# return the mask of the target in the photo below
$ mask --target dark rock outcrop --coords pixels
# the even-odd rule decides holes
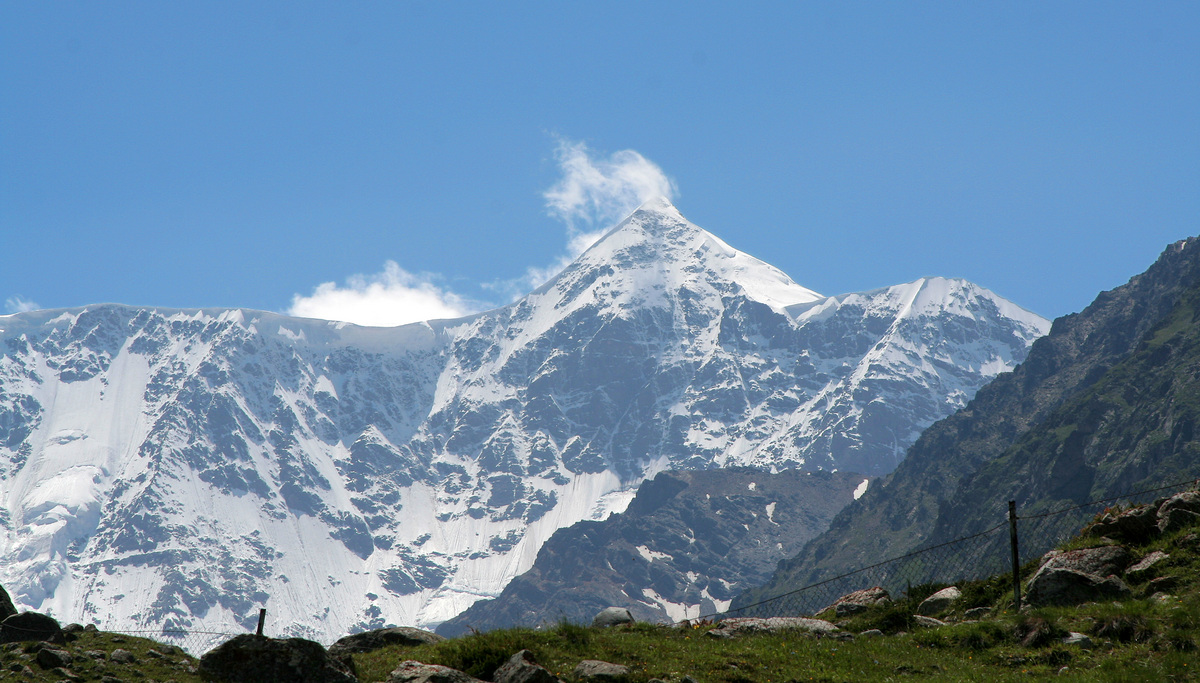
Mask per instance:
[[[1043,556],[1042,568],[1062,568],[1102,577],[1121,574],[1132,563],[1133,557],[1129,550],[1122,546],[1103,546],[1091,548],[1065,551],[1052,551]]]
[[[574,677],[583,683],[622,683],[628,679],[630,672],[628,667],[598,660],[582,660],[573,671]]]
[[[300,638],[278,639],[247,634],[237,636],[202,656],[199,665],[199,673],[208,680],[230,683],[292,683],[298,681],[309,683],[357,683],[357,679],[346,666],[328,653],[319,643]]]
[[[558,683],[558,679],[548,670],[536,663],[531,652],[527,650],[521,650],[515,654],[493,674],[492,679],[495,683]]]
[[[1129,596],[1131,592],[1127,585],[1114,575],[1102,578],[1095,575],[1060,567],[1043,566],[1029,581],[1026,596],[1029,604],[1036,606],[1059,605],[1065,606],[1076,605],[1086,602],[1118,599]]]
[[[367,652],[393,645],[412,646],[442,642],[445,638],[429,631],[408,627],[391,627],[345,636],[329,647],[329,654],[340,658],[351,654]]]
[[[9,617],[17,614],[18,611],[7,592],[1,585],[0,588],[0,622]]]
[[[54,619],[46,615],[34,612],[24,612],[5,618],[0,624],[0,643],[26,641],[45,641],[57,643],[65,643],[65,638],[59,623]]]
[[[853,615],[866,610],[874,606],[887,604],[892,602],[891,597],[887,590],[879,586],[860,590],[841,596],[833,604],[818,612],[823,612],[831,608],[835,610],[835,614],[840,617]]]
[[[482,683],[482,682],[461,671],[444,666],[420,663],[416,661],[409,660],[403,662],[395,669],[391,673],[385,683]]]

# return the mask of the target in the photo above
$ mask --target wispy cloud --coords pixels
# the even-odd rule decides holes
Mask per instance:
[[[634,150],[621,150],[606,157],[589,149],[585,142],[559,137],[554,155],[562,177],[542,195],[549,214],[563,222],[567,232],[566,251],[548,265],[528,267],[525,274],[519,278],[487,284],[483,286],[509,298],[515,298],[544,283],[562,270],[618,223],[646,201],[660,196],[674,201],[677,191],[675,183],[655,164]]]
[[[436,275],[410,273],[389,259],[381,273],[370,275],[355,275],[348,278],[343,286],[328,282],[318,285],[310,296],[294,295],[287,313],[294,316],[343,321],[366,326],[386,327],[427,320],[459,317],[479,310],[482,306],[440,286]]]
[[[4,307],[6,313],[10,314],[27,312],[37,310],[41,308],[37,303],[26,299],[20,295],[16,295],[6,299]]]

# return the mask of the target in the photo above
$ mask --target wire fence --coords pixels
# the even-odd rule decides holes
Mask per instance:
[[[150,639],[161,643],[175,646],[189,655],[198,658],[216,647],[241,633],[236,633],[209,631],[196,631],[165,629],[124,630],[106,630],[104,632],[126,636]]]
[[[914,586],[935,583],[948,585],[963,581],[977,580],[1012,571],[1013,555],[1010,521],[1006,518],[995,526],[974,534],[939,543],[826,579],[764,600],[699,618],[717,620],[738,617],[808,616],[824,611],[842,597],[859,590],[881,587],[894,596],[906,593]],[[1164,486],[1132,492],[1042,512],[1015,515],[1019,565],[1039,557],[1078,534],[1082,527],[1106,509],[1119,505],[1128,506],[1154,501],[1159,502],[1176,492],[1200,489],[1200,480],[1189,480]]]

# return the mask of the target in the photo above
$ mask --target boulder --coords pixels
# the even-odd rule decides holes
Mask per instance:
[[[1200,513],[1200,492],[1194,491],[1184,491],[1168,498],[1157,507],[1157,516],[1161,518],[1169,514],[1170,510],[1181,509],[1196,513]]]
[[[73,662],[73,658],[70,652],[54,648],[47,647],[38,651],[36,658],[38,665],[45,669],[64,668],[68,666]]]
[[[929,617],[946,611],[950,609],[956,601],[960,599],[962,595],[961,591],[955,586],[950,586],[935,593],[924,600],[917,608],[917,614],[923,616]]]
[[[777,633],[785,631],[801,631],[821,635],[828,635],[838,632],[838,628],[828,621],[818,619],[794,617],[781,617],[759,618],[747,617],[726,619],[720,622],[718,627],[707,632],[708,637],[719,638],[730,638],[749,634],[766,633]]]
[[[1198,525],[1200,522],[1200,514],[1178,507],[1170,509],[1166,514],[1158,516],[1157,523],[1157,528],[1159,532],[1164,534],[1173,532],[1177,530]]]
[[[633,624],[635,621],[628,609],[619,607],[608,607],[595,615],[592,624],[595,627],[609,627],[624,624]]]
[[[531,652],[527,650],[521,650],[515,654],[493,674],[492,679],[495,683],[558,683],[558,679],[549,671],[535,662]]]
[[[918,614],[913,616],[914,620],[917,625],[925,627],[938,627],[945,626],[946,622],[941,621],[937,619],[927,616]]]
[[[977,620],[988,616],[991,612],[993,608],[985,607],[976,607],[965,611],[961,617],[965,620]]]
[[[618,683],[627,680],[631,670],[627,667],[598,660],[583,660],[573,669],[573,674],[576,679],[584,683]]]
[[[1128,542],[1143,542],[1157,533],[1157,509],[1152,506],[1139,506],[1117,513],[1106,513],[1096,522],[1089,527],[1087,531],[1090,535],[1099,536],[1105,536]]]
[[[461,671],[444,666],[427,664],[415,661],[409,660],[403,662],[395,669],[391,673],[384,683],[481,683],[480,681]]]
[[[1043,556],[1041,569],[1052,568],[1062,568],[1102,577],[1112,574],[1120,574],[1132,563],[1133,555],[1123,546],[1106,546],[1066,551],[1052,551]]]
[[[1093,641],[1087,635],[1076,632],[1069,632],[1068,635],[1062,639],[1063,645],[1074,645],[1086,649],[1092,649],[1094,645]]]
[[[855,591],[838,598],[830,607],[834,609],[837,616],[848,616],[863,611],[873,606],[887,604],[891,602],[890,596],[886,590],[879,586]],[[825,608],[822,612],[830,608]]]
[[[1153,551],[1144,557],[1126,571],[1126,575],[1129,580],[1137,582],[1150,578],[1157,571],[1153,568],[1164,560],[1168,559],[1169,555],[1161,551]]]
[[[1114,576],[1102,577],[1066,568],[1044,565],[1029,581],[1026,598],[1030,604],[1035,606],[1054,605],[1077,605],[1085,602],[1117,599],[1130,595],[1130,589],[1121,580]]]
[[[120,648],[113,650],[109,656],[109,660],[118,664],[131,664],[136,663],[137,659],[134,654],[127,650]]]
[[[299,638],[277,639],[247,634],[237,636],[205,654],[200,658],[199,673],[207,680],[254,683],[302,681],[310,683],[356,683],[357,679],[344,664],[333,657],[319,643]]]
[[[0,643],[27,641],[45,641],[57,643],[65,643],[65,638],[61,628],[57,621],[49,616],[34,612],[24,612],[5,618],[0,624]]]
[[[412,646],[442,642],[447,639],[434,633],[415,628],[405,627],[393,627],[359,633],[343,637],[330,646],[329,653],[334,656],[340,658],[350,654],[369,652],[391,645]]]

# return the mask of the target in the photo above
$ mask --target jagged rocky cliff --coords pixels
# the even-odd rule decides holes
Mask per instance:
[[[1020,361],[1047,322],[968,282],[933,278],[866,293],[823,298],[687,221],[664,200],[643,206],[550,282],[509,306],[464,318],[377,329],[242,310],[177,310],[108,305],[0,317],[0,579],[20,604],[70,620],[98,621],[109,627],[248,628],[263,603],[290,632],[327,641],[348,631],[391,623],[434,625],[456,614],[479,598],[496,596],[511,578],[529,568],[544,540],[561,527],[623,509],[640,482],[667,468],[701,470],[735,465],[887,473],[925,426],[959,408],[990,378]]]

